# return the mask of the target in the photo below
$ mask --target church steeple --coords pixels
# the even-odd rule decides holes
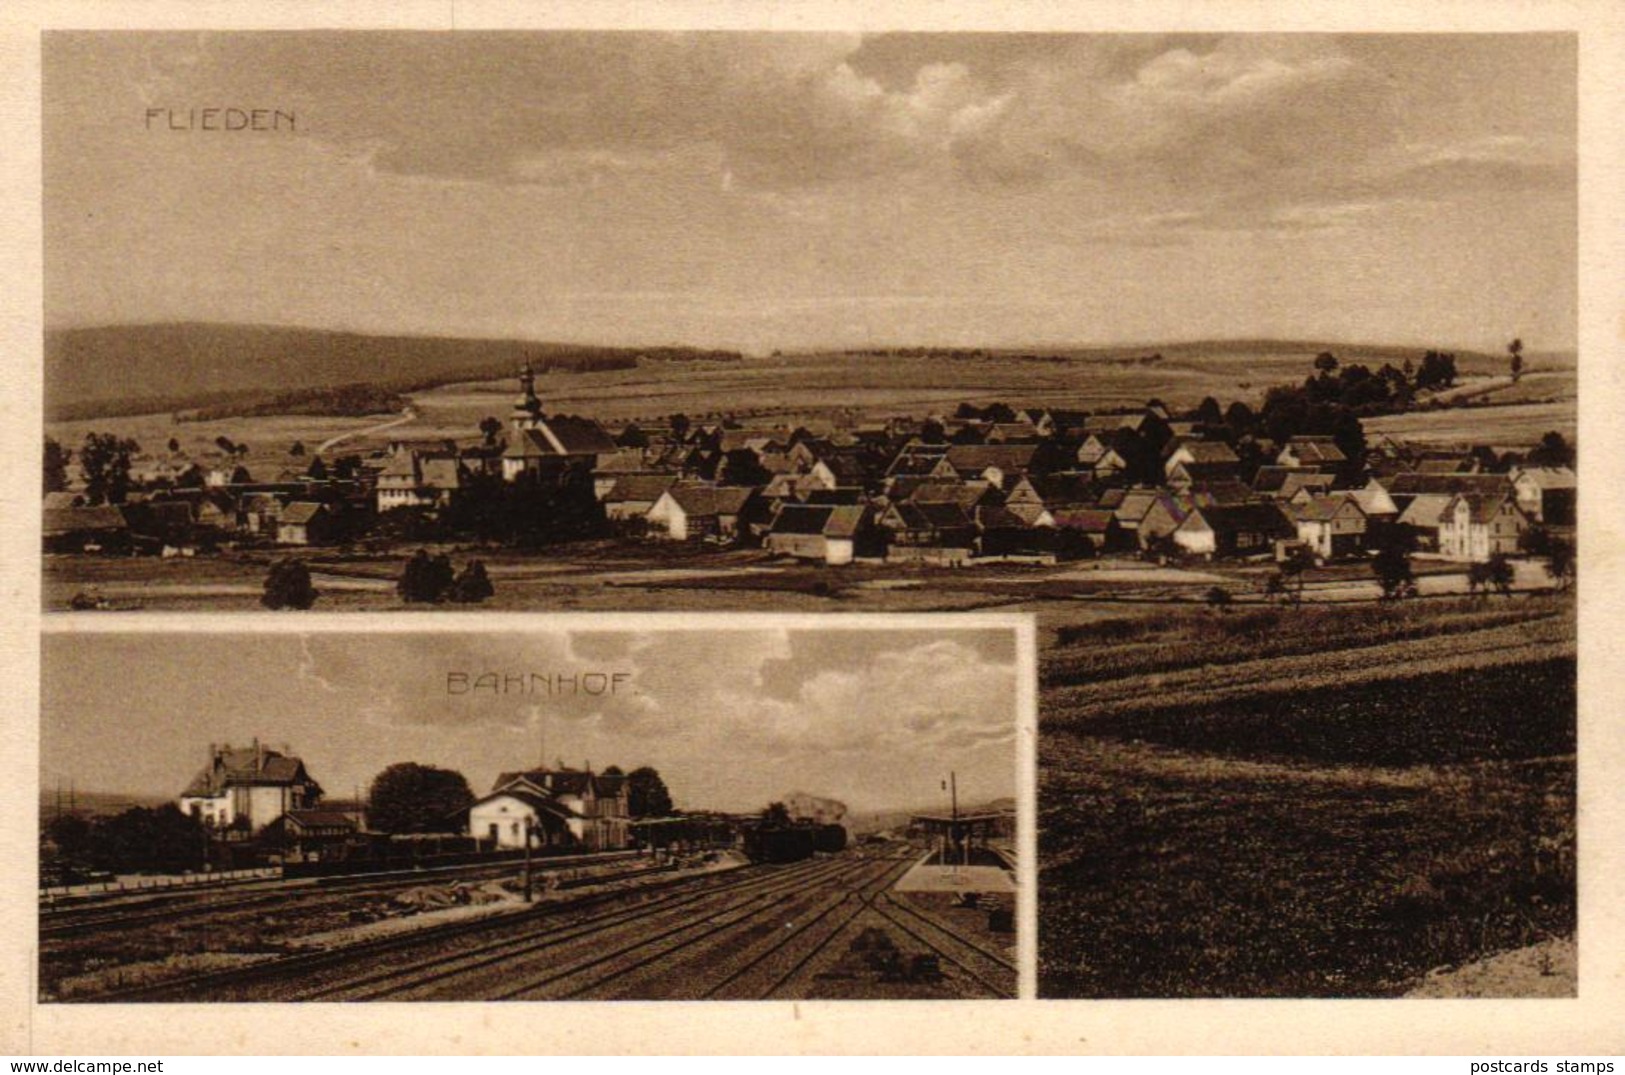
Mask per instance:
[[[521,431],[537,427],[542,418],[542,410],[540,401],[535,390],[535,374],[528,358],[520,369],[520,381],[522,394],[515,404],[511,419],[516,430]]]

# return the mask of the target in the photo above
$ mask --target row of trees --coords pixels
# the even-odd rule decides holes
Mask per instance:
[[[366,806],[368,826],[373,831],[395,834],[445,832],[460,828],[466,821],[465,813],[476,799],[466,778],[460,772],[412,762],[392,764],[379,773],[370,786]],[[625,774],[629,800],[629,813],[633,818],[669,816],[675,811],[670,792],[656,768],[644,766]],[[620,768],[610,765],[601,775],[623,776]]]
[[[470,560],[461,572],[455,571],[447,554],[431,556],[426,549],[420,549],[407,562],[396,584],[397,593],[407,603],[479,603],[494,595],[495,591],[484,565],[479,559]],[[309,568],[303,561],[295,558],[285,558],[273,562],[264,581],[261,603],[267,608],[304,610],[313,607],[319,596],[314,586]]]
[[[64,814],[49,820],[42,829],[46,845],[42,850],[42,865],[60,868],[65,876],[80,871],[92,870],[116,873],[176,873],[201,868],[206,859],[207,836],[198,819],[182,812],[174,803],[153,807],[133,807],[120,813],[88,819],[74,814]]]

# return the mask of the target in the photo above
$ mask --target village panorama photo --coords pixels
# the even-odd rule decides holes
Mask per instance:
[[[539,626],[454,631],[108,632],[45,635],[41,773],[39,999],[52,1002],[646,999],[723,1000],[1004,999],[1019,991],[1018,684],[1033,676],[1015,622],[934,618],[941,626],[758,626],[652,630]]]
[[[61,32],[42,36],[44,266],[43,607],[46,621],[77,625],[177,611],[305,621],[326,612],[458,621],[457,612],[1026,613],[1038,620],[1037,992],[1046,997],[1574,995],[1578,987],[1575,829],[1578,347],[1578,42],[1575,34],[468,32]],[[277,736],[232,734],[227,770]]]

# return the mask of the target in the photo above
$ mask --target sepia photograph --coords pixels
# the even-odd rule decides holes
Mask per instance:
[[[1575,997],[1580,994],[1577,830],[1580,37],[1575,33],[50,32],[41,36],[44,251],[42,617],[62,626],[241,612],[242,632],[47,634],[41,787],[41,996],[53,1000],[651,997],[996,997],[1016,994],[1013,698],[1021,675],[1038,681],[1036,991],[1049,999],[1237,997]],[[804,634],[768,645],[704,627],[656,664],[635,629],[612,641],[566,631],[538,647],[542,679],[506,693],[519,635],[493,632],[489,657],[460,632],[470,612],[1031,614],[1038,627],[1036,672],[987,642],[907,637]],[[252,635],[254,623],[316,621],[311,612],[401,615],[417,635]],[[565,657],[590,657],[604,696],[547,695]]]
[[[53,633],[45,635],[39,851],[39,991],[43,1002],[470,1000],[1006,999],[1018,993],[1018,725],[1022,658],[1012,626],[838,629],[771,627],[636,630],[525,626],[451,633],[414,631]]]

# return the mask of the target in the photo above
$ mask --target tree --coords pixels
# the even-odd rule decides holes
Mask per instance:
[[[686,441],[691,425],[690,420],[686,414],[680,412],[671,415],[668,420],[672,440],[679,443]]]
[[[1224,417],[1219,403],[1213,396],[1206,396],[1191,415],[1193,420],[1202,425],[1210,427],[1217,426],[1223,423]]]
[[[167,443],[167,448],[170,454],[177,454],[180,450],[180,445],[177,439],[172,436]]]
[[[67,470],[72,454],[53,438],[47,436],[44,440],[44,446],[42,459],[43,479],[43,493],[49,493],[62,491],[67,489]]]
[[[763,810],[761,815],[762,821],[770,825],[789,825],[791,821],[788,809],[783,802],[776,801],[771,803]]]
[[[1522,355],[1524,348],[1521,338],[1516,338],[1510,342],[1507,349],[1510,356],[1510,373],[1515,384],[1521,377],[1524,367]]]
[[[403,600],[409,603],[437,603],[446,599],[455,581],[455,576],[448,557],[443,554],[431,558],[426,549],[421,548],[407,562],[397,583],[397,591]]]
[[[1548,541],[1546,555],[1547,569],[1557,589],[1564,590],[1570,585],[1576,573],[1576,562],[1575,547],[1568,539],[1554,536]]]
[[[152,872],[177,873],[203,866],[207,837],[197,817],[184,813],[172,802],[155,808],[133,807],[118,814],[98,819],[91,824],[90,855],[94,867],[115,872]]]
[[[303,457],[306,453],[306,448],[301,441],[296,440],[290,447],[289,454],[295,457]]]
[[[1227,613],[1234,599],[1229,590],[1221,586],[1213,586],[1206,592],[1205,599],[1210,606],[1220,613]]]
[[[502,431],[503,426],[501,421],[493,416],[486,416],[480,422],[478,427],[483,437],[485,445],[490,446],[494,445],[498,436]]]
[[[1281,589],[1283,597],[1290,603],[1295,604],[1301,603],[1306,581],[1306,573],[1315,566],[1316,560],[1314,552],[1306,545],[1297,545],[1292,547],[1282,559],[1278,568],[1281,578]]]
[[[1337,370],[1339,362],[1335,355],[1327,350],[1318,354],[1314,361],[1314,369],[1324,378],[1328,378]]]
[[[370,829],[388,833],[460,832],[467,828],[466,811],[475,799],[467,781],[460,772],[409,762],[391,764],[375,777],[369,789],[367,804],[367,819]]]
[[[311,608],[319,597],[312,583],[308,567],[300,560],[288,558],[274,561],[265,580],[261,603],[269,609],[277,610],[288,608],[303,610]]]
[[[1372,568],[1381,588],[1383,600],[1397,600],[1416,594],[1416,588],[1413,570],[1409,558],[1399,543],[1390,543],[1381,548],[1372,562]]]
[[[329,476],[329,469],[321,457],[318,455],[313,457],[307,471],[307,478],[316,481],[326,480]]]
[[[1430,350],[1425,353],[1420,367],[1415,374],[1415,387],[1419,390],[1447,388],[1454,384],[1457,378],[1456,357],[1451,353]]]
[[[483,563],[477,559],[471,561],[462,572],[457,575],[450,592],[450,599],[459,603],[479,603],[494,595],[494,587],[490,581]]]
[[[92,504],[123,504],[130,487],[131,456],[139,451],[139,445],[132,439],[118,437],[111,433],[88,433],[79,454],[81,472],[85,481],[87,501]]]
[[[216,438],[214,442],[217,448],[223,453],[229,456],[235,456],[235,445],[228,437],[221,435]]]
[[[1561,433],[1554,431],[1549,431],[1542,436],[1538,446],[1528,453],[1527,460],[1531,465],[1557,467],[1565,466],[1573,467],[1576,457],[1575,450]]]
[[[673,809],[673,802],[668,789],[656,769],[645,766],[634,769],[627,777],[629,801],[629,812],[633,818],[670,816]]]
[[[1514,573],[1510,560],[1504,554],[1496,553],[1486,562],[1472,564],[1469,568],[1468,577],[1469,591],[1474,594],[1485,592],[1492,588],[1504,596],[1510,596]]]

